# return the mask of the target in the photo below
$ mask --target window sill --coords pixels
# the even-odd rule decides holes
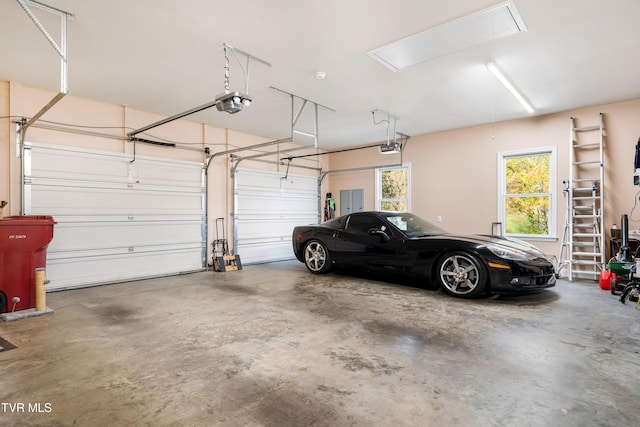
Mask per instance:
[[[554,242],[558,240],[559,239],[555,236],[542,236],[528,235],[506,234],[505,237],[509,237],[518,239],[526,241],[545,241]]]

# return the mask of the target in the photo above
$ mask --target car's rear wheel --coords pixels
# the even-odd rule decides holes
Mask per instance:
[[[304,251],[304,261],[307,268],[314,273],[325,273],[329,271],[331,266],[331,261],[329,252],[326,246],[321,242],[317,240],[311,240],[305,244]]]
[[[485,293],[487,286],[487,275],[483,266],[474,255],[463,252],[453,252],[447,254],[438,262],[437,269],[437,278],[444,292],[452,296],[466,298],[472,298],[477,297]]]
[[[1,291],[0,292],[0,313],[4,311],[7,303],[7,299],[5,294]]]

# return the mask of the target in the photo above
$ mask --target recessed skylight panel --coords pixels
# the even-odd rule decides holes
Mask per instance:
[[[398,71],[422,62],[481,44],[508,37],[526,31],[526,27],[512,1],[507,1],[495,6],[427,30],[421,33],[417,34],[368,52],[369,55],[391,70]]]

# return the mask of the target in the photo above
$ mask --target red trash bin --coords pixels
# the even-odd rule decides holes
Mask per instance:
[[[35,268],[46,268],[46,250],[53,237],[54,219],[50,216],[10,216],[0,220],[0,313],[22,310],[36,307]],[[14,305],[13,301],[16,296],[21,300]]]

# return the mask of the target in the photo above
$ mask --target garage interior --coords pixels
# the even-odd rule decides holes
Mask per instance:
[[[623,249],[634,252],[640,241],[639,190],[640,82],[637,78],[640,4],[631,0],[617,2],[528,0],[492,1],[325,2],[320,4],[203,1],[128,1],[6,0],[0,7],[0,140],[2,225],[16,218],[55,221],[46,254],[46,311],[36,310],[12,288],[19,230],[0,249],[0,289],[7,298],[0,322],[0,422],[7,425],[81,425],[362,426],[379,425],[542,426],[637,426],[640,391],[636,378],[640,306],[631,300],[623,304],[602,279]],[[557,268],[556,286],[537,293],[462,299],[447,296],[433,283],[339,271],[314,275],[293,257],[292,228],[357,211],[407,210],[458,234],[496,234],[518,237],[540,248]],[[506,182],[519,158],[545,158],[544,189],[511,194]],[[511,210],[512,198],[539,200],[543,207],[536,223]],[[583,258],[572,249],[583,229],[597,230],[593,253]],[[403,193],[388,196],[381,187],[386,173],[402,172]],[[598,199],[589,213],[576,189],[580,185]]]

